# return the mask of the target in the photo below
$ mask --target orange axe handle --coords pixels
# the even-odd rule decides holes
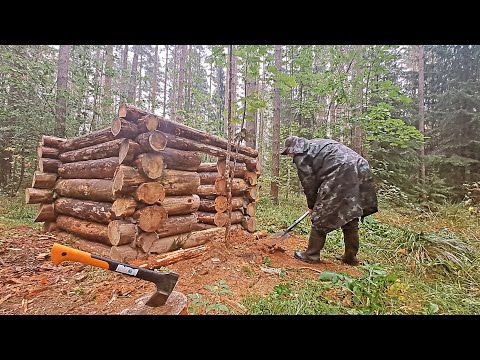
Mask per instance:
[[[80,262],[84,264],[98,267],[109,270],[109,263],[105,261],[95,258],[89,253],[79,250],[62,245],[55,242],[50,252],[52,262],[57,265],[64,261],[73,261]]]

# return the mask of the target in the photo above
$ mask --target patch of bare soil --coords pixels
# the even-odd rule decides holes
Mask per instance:
[[[64,262],[57,267],[50,260],[49,254],[54,241],[75,248],[76,237],[65,233],[57,233],[45,234],[26,226],[5,229],[0,226],[0,314],[112,314],[129,313],[126,310],[138,307],[138,299],[155,292],[156,288],[153,283],[118,273],[73,262]],[[266,295],[271,292],[274,286],[285,281],[318,278],[319,272],[326,270],[344,272],[354,276],[360,275],[359,271],[336,260],[324,260],[318,264],[307,264],[295,259],[292,254],[296,250],[305,248],[307,240],[303,237],[293,235],[279,245],[285,250],[271,253],[264,243],[265,239],[257,239],[254,235],[241,230],[233,230],[227,245],[222,238],[212,239],[207,245],[207,251],[199,257],[182,261],[168,266],[168,270],[179,273],[179,279],[174,290],[186,295],[199,293],[205,304],[193,303],[189,296],[187,307],[190,313],[205,314],[208,304],[223,304],[229,308],[229,314],[246,314],[246,309],[241,303],[242,298],[251,294]],[[230,292],[225,294],[219,293],[214,289],[221,289],[221,279],[226,283]],[[226,313],[219,311],[208,311],[209,314]]]

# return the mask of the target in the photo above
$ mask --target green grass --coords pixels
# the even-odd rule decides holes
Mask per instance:
[[[5,225],[10,226],[16,226],[25,225],[37,228],[41,227],[39,223],[35,223],[34,220],[37,217],[38,207],[34,205],[27,205],[22,197],[18,197],[12,198],[13,197],[0,196],[0,222]]]
[[[281,284],[266,297],[250,296],[243,300],[250,314],[480,314],[480,219],[462,205],[448,204],[430,211],[393,207],[381,202],[381,211],[360,224],[360,245],[359,258],[364,262],[360,269],[363,275],[356,279],[343,274],[322,272],[316,280],[307,280]],[[267,198],[258,206],[260,227],[273,232],[294,221],[305,209],[303,196],[288,201],[280,200],[280,206],[273,206]],[[321,256],[328,258],[343,252],[343,236],[340,229],[329,234]],[[306,220],[297,233],[308,235],[310,224]]]

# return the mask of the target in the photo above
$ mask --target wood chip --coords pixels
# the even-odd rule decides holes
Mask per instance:
[[[41,253],[37,255],[36,258],[38,260],[45,260],[50,257],[50,253]]]
[[[273,268],[261,267],[261,270],[266,273],[273,274],[275,274],[280,275],[283,269],[281,268]]]

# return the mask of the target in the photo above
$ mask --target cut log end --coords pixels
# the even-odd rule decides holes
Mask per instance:
[[[52,202],[54,198],[54,194],[53,190],[48,189],[26,188],[25,191],[25,203],[28,204],[36,204],[41,203],[43,204]]]
[[[153,204],[161,202],[165,199],[165,192],[164,188],[162,184],[158,182],[148,182],[139,185],[135,192],[134,196],[136,200],[148,204]]]
[[[151,179],[157,179],[161,177],[163,172],[164,166],[163,156],[159,154],[155,153],[146,153],[139,155],[135,162],[137,169],[141,170],[144,175]]]
[[[34,221],[37,222],[51,221],[55,221],[56,217],[55,211],[53,202],[49,204],[41,204],[39,207],[39,211],[37,216]]]
[[[118,158],[118,162],[119,164],[123,164],[131,162],[136,155],[140,152],[140,146],[135,142],[129,139],[124,139],[121,143],[119,147]]]
[[[133,218],[137,220],[138,227],[142,230],[146,232],[153,232],[161,229],[167,219],[167,213],[165,209],[161,206],[156,205],[152,205],[138,210],[134,213]]]
[[[132,216],[133,215],[135,211],[137,206],[137,202],[132,198],[126,197],[120,197],[115,200],[112,206],[112,211],[115,217],[119,218],[123,218]]]
[[[123,220],[112,220],[108,225],[108,237],[112,245],[116,246],[128,244],[132,242],[136,239],[138,232],[137,225]]]
[[[167,138],[163,132],[157,131],[152,131],[154,132],[143,133],[137,136],[136,140],[139,144],[142,149],[147,152],[155,152],[162,151],[165,149],[167,142]]]
[[[242,221],[242,225],[244,229],[251,233],[255,232],[256,228],[256,219],[255,217],[251,217],[245,216]]]

